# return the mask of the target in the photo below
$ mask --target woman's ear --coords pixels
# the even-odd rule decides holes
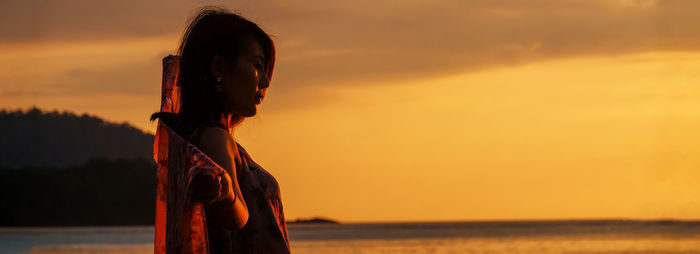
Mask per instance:
[[[220,55],[216,54],[218,55],[214,55],[214,56],[211,63],[211,72],[215,79],[219,77],[223,77],[224,73],[224,70],[226,66],[226,62],[224,58]]]

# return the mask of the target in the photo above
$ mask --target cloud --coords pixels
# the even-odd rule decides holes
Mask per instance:
[[[156,75],[161,69],[157,61],[147,61],[127,64],[112,68],[104,69],[88,69],[82,68],[70,70],[60,76],[55,82],[48,85],[56,94],[88,95],[93,94],[119,94],[132,95],[157,94],[161,89],[156,85],[160,80],[160,75]]]
[[[104,3],[85,0],[63,1],[5,1],[0,4],[0,43],[67,41],[83,41],[170,36],[176,41],[196,7],[208,4],[223,4],[258,23],[274,36],[278,46],[278,62],[273,84],[278,89],[285,91],[315,86],[376,84],[382,81],[433,77],[500,66],[515,65],[544,59],[593,55],[616,55],[650,51],[700,50],[700,18],[694,12],[700,5],[697,1],[606,0],[536,1],[428,1],[414,0],[401,2],[360,0],[351,2],[283,1],[272,0],[260,1],[142,1],[130,0]]]
[[[116,67],[100,69],[90,68],[81,68],[71,69],[59,74],[47,81],[36,83],[31,83],[24,85],[8,86],[0,91],[0,97],[15,96],[59,97],[62,96],[90,96],[98,94],[127,95],[157,95],[160,90],[158,86],[160,79],[158,73],[160,69],[157,61],[149,61],[121,65]]]
[[[291,16],[290,20],[278,20],[271,18],[267,24],[276,32],[282,47],[280,55],[280,77],[285,83],[302,84],[308,80],[335,81],[339,80],[360,82],[367,79],[378,78],[394,79],[399,78],[413,79],[419,76],[433,76],[496,66],[516,64],[550,58],[589,55],[615,55],[658,50],[697,50],[700,46],[700,20],[690,11],[700,3],[687,1],[682,2],[628,1],[613,2],[599,1],[479,1],[443,1],[429,4],[417,1],[397,6],[366,1],[361,1],[343,6],[329,4],[313,7],[319,10],[303,17]],[[355,53],[303,59],[283,58],[284,51],[298,52],[311,51],[317,48],[351,50]],[[304,38],[305,43],[284,48],[284,40]],[[269,9],[273,13],[283,10]]]
[[[173,19],[187,14],[187,5],[183,1],[175,2],[158,0],[150,1],[95,1],[77,0],[55,1],[30,1],[11,0],[0,3],[0,41],[7,42],[28,42],[40,40],[45,41],[83,40],[128,37],[150,36],[176,32],[185,21]]]

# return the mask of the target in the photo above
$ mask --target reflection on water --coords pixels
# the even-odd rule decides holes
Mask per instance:
[[[347,241],[313,241],[291,242],[293,253],[332,253],[336,254],[357,253],[412,253],[416,254],[439,253],[523,254],[577,253],[618,254],[624,253],[631,254],[681,254],[700,253],[700,239],[685,239],[681,240],[659,239],[617,239],[613,240],[595,239],[409,239],[402,240],[369,240]],[[71,254],[75,253],[86,254],[105,253],[109,254],[124,253],[153,253],[153,244],[125,244],[121,245],[107,244],[80,244],[68,245],[42,246],[35,246],[28,252],[34,254]]]
[[[489,253],[495,254],[512,253],[530,254],[541,253],[593,253],[602,254],[635,253],[700,253],[700,222],[598,221],[553,221],[547,222],[466,222],[444,223],[391,223],[324,225],[290,225],[291,248],[294,253],[332,253],[336,254],[359,253]],[[153,253],[153,227],[78,227],[74,228],[0,228],[0,253]]]
[[[88,251],[96,246],[106,245],[123,246],[138,244],[152,244],[154,238],[153,227],[145,226],[130,226],[128,227],[64,227],[42,228],[0,228],[0,253],[29,253],[31,250],[44,251],[40,253],[66,253],[61,251],[65,248],[74,248],[76,251],[69,253],[95,253]],[[87,252],[79,251],[80,248],[85,248]],[[57,252],[46,252],[46,250],[54,250]]]
[[[36,254],[95,254],[99,253],[104,254],[113,254],[134,253],[138,254],[143,253],[153,253],[153,244],[63,244],[59,245],[41,245],[33,247],[27,253]]]
[[[671,240],[667,239],[559,239],[537,238],[532,239],[526,238],[497,238],[463,239],[422,239],[388,240],[372,240],[345,242],[340,241],[318,242],[302,242],[292,243],[292,250],[296,253],[336,253],[340,254],[353,253],[412,253],[416,254],[439,253],[510,254],[551,254],[568,253],[623,254],[659,254],[700,253],[700,239]]]

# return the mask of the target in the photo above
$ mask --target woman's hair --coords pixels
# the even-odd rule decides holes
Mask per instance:
[[[256,24],[240,16],[220,7],[203,7],[189,24],[183,35],[178,52],[180,59],[178,81],[180,88],[181,107],[179,113],[157,112],[151,116],[151,120],[160,119],[165,121],[177,132],[185,138],[199,126],[205,126],[214,125],[229,129],[242,121],[244,117],[232,115],[229,122],[221,120],[229,118],[223,110],[222,104],[215,91],[214,86],[216,82],[211,71],[211,64],[215,55],[221,55],[226,61],[233,62],[244,52],[251,49],[251,43],[256,42],[261,46],[264,56],[264,70],[270,79],[272,75],[275,61],[275,46],[270,37]]]

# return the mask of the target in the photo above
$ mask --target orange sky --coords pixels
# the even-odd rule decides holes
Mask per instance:
[[[348,221],[407,221],[564,218],[700,218],[700,188],[695,183],[700,177],[700,80],[700,19],[693,12],[700,4],[690,1],[513,1],[493,3],[482,1],[438,2],[408,1],[399,7],[388,2],[358,1],[351,4],[271,1],[247,1],[225,4],[264,26],[275,38],[279,53],[275,76],[258,116],[248,119],[235,134],[238,141],[280,182],[287,218],[322,216]],[[129,2],[100,6],[81,0],[69,1],[90,11],[80,10],[50,1],[40,3],[8,2],[0,4],[0,15],[8,16],[0,24],[0,108],[26,108],[30,106],[94,114],[116,122],[129,122],[151,133],[156,126],[146,120],[158,108],[162,57],[174,52],[188,16],[198,4],[179,0],[174,4]]]

